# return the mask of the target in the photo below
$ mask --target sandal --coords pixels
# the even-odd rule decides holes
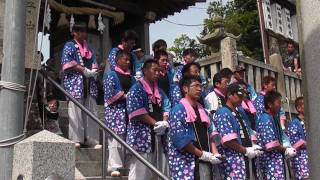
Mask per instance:
[[[112,177],[120,177],[121,175],[122,174],[118,171],[112,171],[111,174]]]

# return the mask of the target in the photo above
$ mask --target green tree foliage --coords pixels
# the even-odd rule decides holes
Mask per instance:
[[[167,50],[172,51],[176,54],[176,62],[181,62],[182,60],[182,54],[185,49],[190,48],[194,49],[197,53],[199,58],[201,58],[209,55],[210,53],[210,52],[209,48],[205,45],[198,43],[198,41],[189,37],[185,34],[182,34],[182,35],[174,40],[174,45]]]
[[[207,10],[207,14],[211,17],[203,20],[205,25],[203,30],[202,35],[206,35],[214,30],[213,25],[212,18],[216,16],[221,16],[224,20],[224,26],[226,31],[235,35],[241,34],[242,36],[240,40],[237,44],[238,50],[242,51],[246,55],[256,59],[262,59],[263,56],[261,44],[261,40],[259,28],[259,19],[257,7],[255,0],[235,0],[224,3],[221,1],[216,0],[216,1],[211,2]]]

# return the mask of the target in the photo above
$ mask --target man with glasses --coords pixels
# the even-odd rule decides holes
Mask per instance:
[[[183,93],[183,97],[180,101],[170,112],[169,121],[170,125],[169,134],[169,162],[171,178],[175,180],[186,179],[209,180],[214,179],[212,176],[212,165],[220,163],[222,158],[218,152],[213,139],[218,134],[212,122],[206,113],[202,105],[198,102],[201,96],[202,86],[199,76],[184,76],[180,81],[180,88]]]

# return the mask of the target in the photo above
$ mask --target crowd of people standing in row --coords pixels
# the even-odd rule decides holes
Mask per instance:
[[[153,164],[162,172],[172,179],[198,179],[202,180],[221,179],[246,179],[250,176],[260,179],[285,179],[285,160],[290,159],[296,179],[307,179],[309,174],[308,170],[304,121],[304,106],[302,97],[297,98],[295,105],[299,115],[293,121],[286,121],[285,115],[281,107],[281,96],[276,90],[276,80],[270,76],[264,77],[262,83],[262,92],[257,93],[252,86],[245,82],[245,67],[238,66],[234,69],[224,68],[213,76],[212,86],[208,85],[205,79],[200,73],[200,65],[196,62],[196,52],[190,48],[183,52],[183,64],[174,67],[166,50],[166,43],[162,40],[156,41],[153,45],[153,56],[145,56],[142,49],[132,49],[136,46],[137,37],[135,31],[126,31],[120,44],[112,49],[107,59],[110,69],[104,72],[103,79],[105,118],[106,125],[125,141],[144,158]],[[65,90],[93,112],[95,112],[95,99],[97,95],[96,77],[99,73],[94,51],[86,41],[87,35],[85,24],[78,23],[73,26],[73,39],[65,44],[62,54],[61,62],[64,73],[63,83]],[[124,149],[114,138],[107,136],[109,153],[108,170],[112,176],[121,176],[121,168],[129,167],[129,180],[157,179],[156,175],[151,172],[145,165],[133,156],[129,158]],[[69,139],[75,142],[77,148],[85,144],[99,149],[98,127],[70,100],[68,104],[69,126]]]

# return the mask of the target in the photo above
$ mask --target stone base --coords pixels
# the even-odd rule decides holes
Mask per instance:
[[[43,180],[50,176],[58,176],[66,180],[71,180],[75,179],[75,148],[74,143],[57,135],[45,130],[40,132],[18,143],[14,146],[13,169],[13,173],[12,179],[17,180],[19,175],[23,176],[23,179],[32,180]]]

